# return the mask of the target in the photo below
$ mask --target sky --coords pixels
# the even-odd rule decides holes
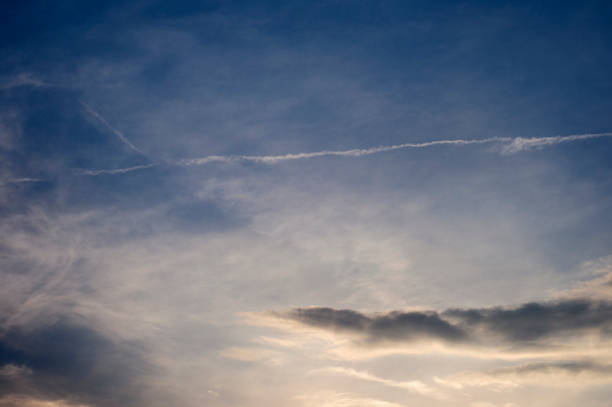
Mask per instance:
[[[143,0],[93,2],[32,0],[6,3],[0,13],[0,407],[368,407],[608,407],[612,392],[612,6],[607,1],[174,1]]]

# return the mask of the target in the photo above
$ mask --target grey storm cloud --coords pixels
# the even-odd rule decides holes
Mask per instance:
[[[435,340],[449,343],[537,345],[541,341],[558,337],[568,338],[594,332],[603,338],[612,335],[612,304],[604,301],[581,300],[529,303],[513,308],[449,309],[439,313],[434,311],[392,312],[368,315],[355,311],[321,307],[301,308],[273,314],[282,318],[290,319],[305,325],[322,329],[358,335],[370,343],[389,341],[398,342],[409,342],[419,340]]]

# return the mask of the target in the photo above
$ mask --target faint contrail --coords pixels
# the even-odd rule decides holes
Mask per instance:
[[[140,165],[130,167],[114,169],[75,169],[76,173],[82,175],[91,175],[89,176],[105,175],[122,174],[134,171],[139,170],[150,168],[157,166],[157,164],[153,163],[152,164]]]
[[[131,149],[136,152],[146,157],[147,155],[128,140],[123,134],[123,133],[111,126],[103,117],[87,104],[79,99],[80,103],[87,112],[91,115],[97,119],[110,131],[119,138],[120,141],[126,145]]]
[[[7,80],[4,78],[0,79],[0,90],[4,90],[11,89],[16,87],[25,86],[41,87],[50,86],[49,84],[38,79],[29,73],[24,72],[17,75],[17,76]]]
[[[9,184],[30,183],[44,182],[46,180],[44,180],[40,178],[12,178],[14,179],[0,180],[0,186]]]
[[[336,150],[327,150],[312,152],[293,153],[281,155],[211,155],[199,158],[185,159],[166,163],[170,165],[187,167],[203,165],[211,163],[230,163],[249,162],[273,165],[285,161],[307,159],[328,156],[358,157],[376,154],[395,150],[415,148],[426,148],[441,145],[467,145],[493,143],[504,143],[501,149],[502,154],[511,154],[531,149],[569,142],[604,137],[612,137],[612,133],[591,133],[563,136],[533,138],[511,137],[496,137],[480,139],[466,139],[440,140],[418,143],[405,143],[394,145],[380,146],[362,149]],[[88,175],[120,174],[156,166],[158,164],[146,164],[132,167],[108,170],[80,170],[79,174]]]

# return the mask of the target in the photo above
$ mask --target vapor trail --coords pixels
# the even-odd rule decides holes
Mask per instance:
[[[419,143],[405,143],[396,145],[372,147],[365,149],[335,150],[325,150],[316,152],[296,153],[281,155],[264,155],[260,156],[242,155],[213,155],[200,158],[178,160],[177,165],[187,166],[202,165],[212,162],[252,162],[270,164],[274,164],[282,161],[306,159],[327,156],[339,156],[358,157],[396,150],[411,148],[425,148],[440,145],[460,145],[479,144],[499,142],[508,142],[514,139],[507,137],[495,137],[493,138],[466,140],[442,140]]]
[[[98,120],[111,132],[119,138],[119,140],[131,149],[141,155],[146,157],[146,154],[129,141],[123,134],[122,132],[116,129],[109,124],[103,117],[87,104],[79,99],[80,104],[82,105],[86,112]]]
[[[304,159],[327,156],[339,156],[358,157],[396,150],[414,148],[426,148],[441,145],[464,145],[494,143],[508,143],[501,148],[503,153],[510,154],[539,147],[575,141],[612,136],[612,133],[592,133],[564,136],[533,138],[511,137],[496,137],[481,139],[465,139],[441,140],[418,143],[404,143],[395,145],[374,147],[363,149],[337,150],[325,150],[316,152],[296,153],[281,155],[263,155],[259,156],[245,155],[212,155],[199,158],[178,160],[177,164],[184,166],[204,165],[213,162],[252,162],[268,164],[273,164],[283,161]]]
[[[10,184],[31,183],[43,182],[46,181],[40,178],[12,178],[14,179],[0,180],[0,186]]]
[[[502,152],[508,154],[514,153],[525,150],[552,145],[582,140],[605,137],[611,137],[612,133],[589,133],[585,134],[581,134],[564,136],[533,138],[525,138],[517,137],[512,139],[512,142],[503,147]]]
[[[359,157],[403,149],[410,149],[427,148],[442,145],[465,145],[503,143],[500,152],[504,154],[511,154],[533,149],[564,143],[604,137],[612,137],[612,133],[593,133],[562,136],[533,138],[511,137],[496,137],[480,139],[464,139],[440,140],[418,143],[405,143],[394,145],[380,146],[362,149],[336,150],[327,150],[312,152],[293,153],[281,155],[211,155],[199,158],[185,159],[165,163],[169,165],[180,166],[184,167],[205,165],[211,163],[230,163],[249,162],[272,165],[285,161],[306,159],[329,156]],[[132,167],[106,170],[79,170],[79,174],[88,175],[120,174],[156,166],[158,164],[141,165]]]

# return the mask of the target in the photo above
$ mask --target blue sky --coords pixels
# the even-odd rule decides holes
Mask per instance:
[[[229,406],[455,406],[480,407],[555,406],[606,406],[611,396],[612,218],[612,98],[611,7],[605,2],[420,2],[416,1],[230,2],[106,2],[96,5],[73,1],[29,1],[6,5],[0,19],[0,407]]]

